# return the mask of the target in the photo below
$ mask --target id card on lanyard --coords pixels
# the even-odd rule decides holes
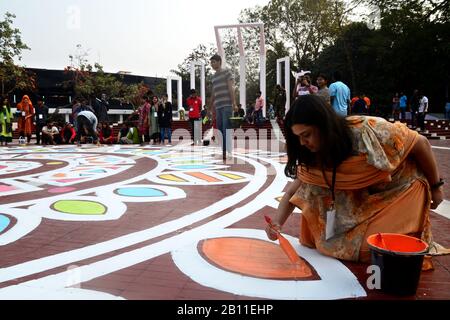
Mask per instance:
[[[331,188],[332,198],[332,202],[329,208],[326,213],[326,221],[325,236],[325,240],[329,240],[330,238],[334,237],[335,233],[336,216],[335,203],[335,193],[336,171],[336,165],[334,165],[333,170],[332,183]]]

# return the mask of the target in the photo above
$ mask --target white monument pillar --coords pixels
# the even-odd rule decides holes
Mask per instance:
[[[200,94],[203,105],[206,104],[205,77],[205,65],[203,62],[199,61],[192,61],[190,64],[190,88],[192,89],[196,89],[195,80],[195,68],[196,66],[200,66],[201,70],[200,79]]]
[[[263,112],[263,116],[266,117],[267,109],[266,88],[266,56],[265,41],[264,26],[263,24],[261,28],[260,26],[260,91],[261,91],[264,103]]]
[[[177,94],[178,106],[178,110],[183,109],[182,102],[182,78],[179,76],[168,76],[167,79],[166,89],[167,88],[168,101],[172,103],[172,80],[178,81],[177,82]]]
[[[240,58],[240,103],[245,111],[246,109],[247,111],[246,104],[246,61],[245,52],[243,44],[241,29],[238,27],[237,29]]]
[[[266,51],[265,47],[264,24],[262,23],[242,23],[244,24],[229,25],[215,26],[215,32],[218,51],[219,54],[222,58],[222,66],[226,67],[226,60],[225,53],[223,47],[221,38],[219,32],[220,29],[230,29],[237,28],[239,50],[240,56],[240,102],[244,108],[246,105],[246,60],[241,31],[241,28],[251,28],[258,27],[260,31],[260,90],[262,94],[264,101],[263,115],[266,116]]]
[[[276,83],[280,85],[282,85],[281,68],[281,64],[284,63],[285,67],[285,76],[284,87],[286,91],[286,98],[285,113],[287,113],[290,107],[291,88],[290,85],[290,59],[288,56],[283,58],[277,59],[277,64],[276,68],[277,72],[277,79]]]

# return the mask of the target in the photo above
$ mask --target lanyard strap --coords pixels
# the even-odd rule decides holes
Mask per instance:
[[[322,171],[323,177],[326,183],[330,189],[331,190],[332,198],[331,208],[333,209],[334,208],[335,196],[335,189],[336,177],[336,173],[337,167],[335,163],[333,166],[332,180],[331,187],[325,173],[324,169],[322,167]]]
[[[334,208],[335,196],[335,191],[336,175],[336,171],[337,169],[335,163],[333,167],[332,183],[331,188],[332,198],[333,204],[332,204]]]

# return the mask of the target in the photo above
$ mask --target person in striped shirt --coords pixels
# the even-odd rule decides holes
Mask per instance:
[[[226,160],[227,156],[231,154],[232,139],[231,134],[231,125],[230,118],[234,109],[237,107],[236,103],[234,85],[234,78],[229,69],[222,68],[222,58],[217,54],[210,58],[211,67],[215,70],[215,74],[212,77],[212,91],[211,104],[213,112],[216,118],[217,129],[222,133],[222,141],[223,159]]]

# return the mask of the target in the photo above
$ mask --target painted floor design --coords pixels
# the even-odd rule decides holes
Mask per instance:
[[[366,288],[367,265],[347,263],[323,256],[316,251],[300,246],[297,241],[299,209],[288,221],[283,231],[302,259],[301,267],[294,268],[275,242],[267,240],[264,231],[264,214],[273,215],[289,180],[283,175],[286,153],[236,148],[231,159],[223,162],[218,148],[181,145],[170,147],[148,146],[88,146],[80,148],[63,146],[0,148],[0,299],[306,299],[377,299],[396,298]],[[417,295],[407,299],[450,299],[450,256],[434,258],[436,270],[422,275]],[[431,214],[436,241],[449,247],[450,223],[443,208],[439,214]],[[448,146],[440,146],[436,156],[449,160]],[[442,169],[446,178],[450,172],[444,161]]]

